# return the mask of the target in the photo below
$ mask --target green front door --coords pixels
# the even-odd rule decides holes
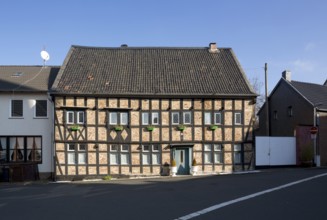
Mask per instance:
[[[189,148],[176,148],[175,154],[175,158],[177,167],[177,175],[186,175],[190,174],[190,165],[189,152]]]

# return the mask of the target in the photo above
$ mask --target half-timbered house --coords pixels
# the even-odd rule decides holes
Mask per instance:
[[[56,174],[57,179],[89,178],[109,175],[114,176],[160,175],[163,167],[175,159],[178,167],[178,175],[188,174],[193,159],[195,158],[202,173],[216,173],[252,169],[254,165],[252,130],[256,96],[231,48],[218,48],[214,42],[209,47],[197,48],[143,47],[129,47],[125,45],[115,48],[72,46],[65,59],[51,92],[55,105],[55,140]]]

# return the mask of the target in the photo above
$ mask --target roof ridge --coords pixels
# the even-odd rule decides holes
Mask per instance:
[[[70,46],[75,48],[90,49],[120,49],[124,50],[131,49],[180,49],[207,49],[210,47],[185,47],[171,46],[173,47],[167,46],[131,46],[133,47],[128,46],[124,47],[125,46],[115,47],[110,47],[92,46],[74,45]],[[230,47],[218,47],[218,49],[227,50],[233,49]]]

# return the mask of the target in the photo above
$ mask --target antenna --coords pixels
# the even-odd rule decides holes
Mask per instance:
[[[43,59],[44,65],[45,67],[46,60],[47,62],[50,58],[50,56],[48,52],[44,50],[42,50],[40,54],[41,54],[41,58]]]

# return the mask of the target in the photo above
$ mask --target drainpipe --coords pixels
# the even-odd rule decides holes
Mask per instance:
[[[314,150],[314,162],[318,168],[319,166],[320,168],[320,154],[316,154],[318,153],[317,148],[317,137],[319,132],[319,128],[318,131],[318,132],[314,138],[313,142]],[[313,113],[313,126],[316,127],[317,125],[317,106],[319,106],[323,104],[321,103],[317,103],[316,105],[315,103],[313,110],[314,110]]]

